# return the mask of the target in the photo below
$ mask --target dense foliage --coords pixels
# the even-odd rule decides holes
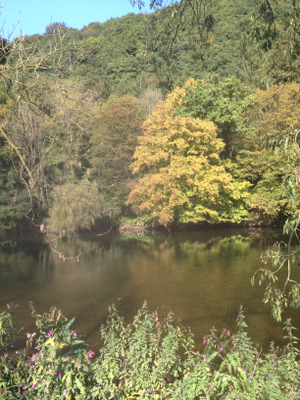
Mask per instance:
[[[244,316],[241,309],[237,319],[237,330],[235,334],[225,330],[219,334],[213,329],[203,339],[203,351],[196,351],[192,333],[174,322],[174,317],[172,313],[149,312],[145,303],[130,324],[125,324],[124,319],[119,316],[114,306],[110,307],[110,313],[106,324],[100,328],[100,336],[103,343],[99,350],[93,351],[72,328],[73,319],[68,321],[59,310],[52,308],[50,312],[39,316],[32,306],[32,314],[36,321],[36,332],[26,332],[26,349],[14,352],[11,345],[15,331],[12,322],[12,313],[16,305],[10,304],[7,311],[0,313],[0,393],[2,398],[9,399],[107,399],[111,398],[126,399],[221,399],[255,398],[278,400],[299,398],[299,353],[290,320],[284,326],[287,344],[282,350],[272,344],[266,353],[248,338]]]
[[[282,152],[276,152],[282,144],[282,138],[292,130],[299,130],[299,2],[269,2],[252,0],[248,2],[226,0],[190,2],[183,0],[164,7],[161,1],[151,2],[153,14],[131,14],[119,19],[112,19],[102,24],[94,22],[80,30],[68,28],[64,22],[54,22],[45,29],[45,34],[18,38],[8,45],[7,41],[2,41],[0,73],[0,152],[0,230],[21,229],[32,220],[36,227],[45,222],[50,230],[71,232],[92,228],[108,217],[113,225],[123,218],[139,218],[139,223],[170,225],[185,223],[214,222],[245,222],[253,224],[271,224],[293,214],[297,205],[289,203],[288,195],[282,188],[282,183],[294,170],[296,161]],[[155,151],[157,159],[154,164],[149,155]],[[83,200],[91,205],[82,208]]]
[[[156,221],[160,224],[167,225],[173,222],[177,223],[186,223],[203,221],[218,222],[226,221],[239,222],[244,218],[249,217],[243,200],[248,183],[235,181],[230,173],[226,171],[224,163],[221,162],[220,155],[226,145],[217,135],[217,128],[211,120],[176,115],[177,106],[182,105],[182,99],[187,89],[183,89],[176,89],[170,94],[165,102],[159,104],[143,126],[144,135],[139,138],[139,144],[135,151],[132,167],[134,173],[144,173],[142,177],[133,188],[129,196],[129,201],[137,212],[146,217],[146,221]],[[196,82],[190,80],[185,86],[192,89]]]

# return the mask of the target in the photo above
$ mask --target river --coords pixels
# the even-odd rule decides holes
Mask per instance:
[[[87,235],[89,236],[38,239],[30,237],[17,240],[0,242],[0,311],[4,310],[7,303],[15,302],[19,305],[16,311],[15,320],[18,327],[25,326],[25,333],[34,330],[34,323],[31,317],[28,302],[32,300],[38,312],[47,311],[53,305],[61,309],[68,318],[76,317],[74,327],[92,347],[97,347],[100,342],[98,330],[100,326],[107,318],[109,306],[114,303],[121,314],[129,321],[146,300],[151,311],[157,309],[163,314],[169,310],[173,311],[177,320],[185,326],[190,326],[198,348],[202,342],[202,337],[207,334],[212,327],[219,329],[226,328],[234,333],[237,314],[241,305],[244,309],[250,337],[256,342],[267,348],[271,340],[278,344],[283,344],[282,324],[277,323],[271,319],[269,306],[262,303],[263,288],[256,286],[252,288],[250,281],[253,274],[261,265],[261,256],[276,240],[280,240],[280,233],[275,231],[251,229],[219,229],[194,232],[137,234],[129,235],[111,233],[105,236]],[[284,317],[291,316],[294,325],[300,329],[299,311],[292,311]],[[300,270],[295,278],[300,279]]]

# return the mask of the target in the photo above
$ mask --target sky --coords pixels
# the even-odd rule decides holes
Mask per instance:
[[[0,29],[2,26],[2,36],[8,38],[12,39],[21,35],[43,34],[47,25],[53,22],[65,22],[67,27],[80,29],[92,22],[104,22],[109,19],[123,16],[131,12],[139,13],[138,7],[133,8],[128,0],[0,0],[1,7],[0,24]]]

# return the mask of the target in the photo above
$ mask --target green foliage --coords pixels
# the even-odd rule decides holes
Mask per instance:
[[[129,202],[133,207],[133,209],[144,217],[146,222],[157,222],[165,226],[173,223],[195,223],[203,221],[214,222],[228,221],[239,222],[248,217],[244,202],[247,183],[236,180],[226,170],[219,156],[224,148],[224,142],[217,136],[216,127],[213,122],[192,116],[188,117],[178,116],[176,112],[178,106],[182,104],[187,88],[195,87],[196,83],[191,79],[183,89],[176,88],[164,103],[160,103],[150,117],[143,126],[144,135],[139,138],[139,145],[135,151],[132,167],[133,173],[143,175],[132,189],[129,198]],[[228,161],[227,169],[234,169],[233,165]]]
[[[263,353],[259,347],[253,344],[246,331],[247,326],[241,309],[237,319],[237,332],[233,334],[225,329],[219,334],[213,329],[203,340],[203,352],[196,351],[192,333],[175,323],[172,312],[149,312],[146,302],[131,323],[125,324],[124,319],[119,316],[114,306],[110,307],[107,323],[100,328],[102,345],[97,356],[71,327],[75,319],[68,320],[55,307],[43,315],[37,314],[32,305],[32,314],[36,321],[36,332],[26,332],[27,341],[26,348],[12,356],[6,351],[13,338],[2,343],[0,358],[0,394],[5,399],[39,398],[44,399],[107,399],[111,398],[126,399],[203,399],[227,400],[235,398],[284,400],[288,399],[295,400],[299,398],[299,351],[297,347],[298,340],[289,319],[285,324],[287,345],[282,349],[276,348],[272,343],[268,352]],[[7,336],[12,326],[11,311],[0,313],[0,337]]]
[[[300,255],[299,240],[299,227],[300,223],[299,204],[299,197],[297,185],[299,174],[300,157],[299,144],[299,132],[297,128],[281,138],[280,142],[281,144],[280,149],[292,163],[293,168],[286,171],[286,175],[283,183],[285,187],[285,193],[288,197],[291,208],[290,216],[287,218],[283,227],[283,233],[289,237],[286,242],[277,243],[272,250],[265,255],[265,262],[271,261],[272,269],[268,268],[258,269],[252,279],[252,286],[254,283],[255,277],[259,275],[258,282],[260,286],[264,280],[268,282],[266,287],[264,299],[265,302],[270,302],[272,315],[276,320],[281,321],[283,311],[286,307],[291,306],[296,308],[300,308],[300,283],[293,278],[293,269],[299,262]],[[277,282],[279,273],[285,269],[285,280],[283,286],[279,286]]]
[[[281,179],[293,166],[291,159],[285,160],[283,155],[276,157],[263,147],[265,142],[272,143],[291,128],[299,129],[299,87],[291,80],[299,80],[299,4],[294,1],[237,0],[193,1],[182,0],[175,2],[150,1],[152,14],[129,14],[119,19],[112,19],[103,24],[92,23],[81,30],[69,28],[62,22],[55,22],[47,26],[45,34],[18,38],[8,45],[4,42],[5,62],[0,69],[0,134],[13,156],[4,154],[2,163],[5,177],[1,180],[0,209],[2,230],[20,226],[26,212],[32,218],[46,213],[51,205],[53,188],[67,184],[76,185],[90,172],[89,180],[96,184],[105,202],[109,216],[128,210],[124,206],[132,181],[128,167],[136,146],[141,121],[140,108],[149,118],[157,100],[161,99],[177,85],[184,87],[174,113],[173,124],[183,118],[192,120],[210,120],[217,128],[218,139],[223,139],[225,147],[216,152],[219,161],[214,164],[209,177],[209,167],[198,160],[199,177],[206,185],[203,189],[185,188],[196,176],[192,163],[197,159],[197,155],[182,153],[169,169],[167,175],[154,175],[144,182],[148,192],[143,194],[141,186],[133,207],[141,214],[140,205],[148,195],[150,204],[145,209],[144,222],[196,222],[202,220],[239,222],[248,218],[249,209],[255,223],[269,223],[280,218],[283,213],[292,213],[296,206],[287,205],[286,195],[281,193]],[[257,100],[255,104],[254,87],[269,88],[257,91]],[[203,198],[203,190],[208,200],[201,203],[196,198]],[[197,80],[192,84],[183,85],[191,77]],[[13,191],[17,192],[17,202],[10,200],[15,198]],[[131,1],[143,6],[143,1]],[[257,122],[255,131],[252,120]]]
[[[7,147],[0,144],[0,230],[5,230],[3,231],[19,228],[26,224],[24,216],[33,208],[27,191],[21,186],[17,175],[13,168],[13,158],[9,156],[9,152]]]
[[[241,142],[251,129],[244,119],[243,114],[253,106],[255,98],[250,89],[242,84],[238,79],[232,77],[223,81],[217,76],[211,76],[204,80],[200,80],[191,84],[190,81],[184,86],[185,91],[183,91],[177,108],[175,113],[180,116],[189,116],[193,118],[207,119],[215,123],[218,128],[218,134],[225,142],[227,155],[237,152],[241,147]]]

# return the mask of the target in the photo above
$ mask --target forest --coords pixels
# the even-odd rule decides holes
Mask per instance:
[[[281,223],[298,211],[300,86],[299,82],[300,14],[299,1],[231,0],[181,1],[164,7],[159,0],[152,2],[152,13],[131,14],[101,23],[94,22],[80,30],[67,27],[63,21],[50,23],[43,35],[21,36],[10,42],[2,37],[0,53],[0,233],[34,230],[72,233],[87,230],[99,231],[108,226],[132,225],[170,228],[205,223],[228,223],[263,226]],[[131,1],[139,4],[142,12],[143,1]]]

